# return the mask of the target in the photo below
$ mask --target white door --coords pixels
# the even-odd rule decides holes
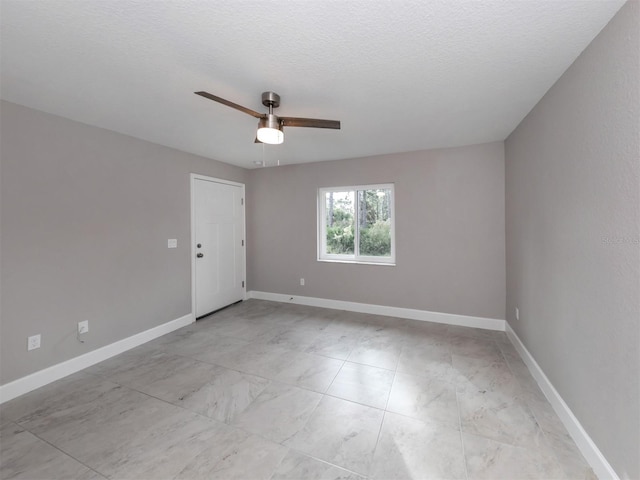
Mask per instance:
[[[195,260],[195,314],[197,318],[243,299],[245,290],[244,285],[245,260],[244,247],[244,185],[224,183],[195,177],[192,184],[193,192],[194,250]]]

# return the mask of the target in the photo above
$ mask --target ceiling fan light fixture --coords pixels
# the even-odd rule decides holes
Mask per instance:
[[[257,138],[260,142],[268,144],[282,144],[284,139],[284,134],[281,126],[278,117],[272,114],[267,114],[267,117],[259,119],[259,126],[257,132]]]

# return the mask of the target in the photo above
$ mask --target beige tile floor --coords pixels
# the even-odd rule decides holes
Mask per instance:
[[[196,323],[4,404],[0,409],[0,478],[36,479],[161,478],[206,479],[594,479],[593,474],[504,333],[254,300],[225,309]]]

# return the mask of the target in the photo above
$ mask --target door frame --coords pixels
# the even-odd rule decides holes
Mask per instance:
[[[245,184],[228,180],[198,174],[190,173],[190,215],[191,219],[190,234],[191,273],[191,306],[194,323],[196,319],[196,270],[195,261],[196,257],[195,236],[195,181],[200,180],[207,181],[229,185],[236,186],[241,188],[241,194],[244,202],[243,217],[243,235],[244,239],[243,262],[243,276],[244,280],[243,295],[243,300],[246,300],[246,253],[247,249],[246,232],[246,205]]]

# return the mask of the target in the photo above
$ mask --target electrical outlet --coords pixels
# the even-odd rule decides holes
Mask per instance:
[[[516,320],[519,320],[519,309],[517,306],[515,309]]]
[[[42,335],[38,334],[37,335],[31,336],[28,337],[27,348],[28,351],[40,348],[41,344],[41,336]]]
[[[177,248],[177,239],[168,239],[168,240],[167,244],[168,248]]]
[[[300,285],[303,286],[305,285],[305,280],[304,278],[300,278]]]
[[[88,322],[88,320],[84,320],[86,321],[82,321],[78,322],[78,334],[81,334],[88,333],[89,329]]]

